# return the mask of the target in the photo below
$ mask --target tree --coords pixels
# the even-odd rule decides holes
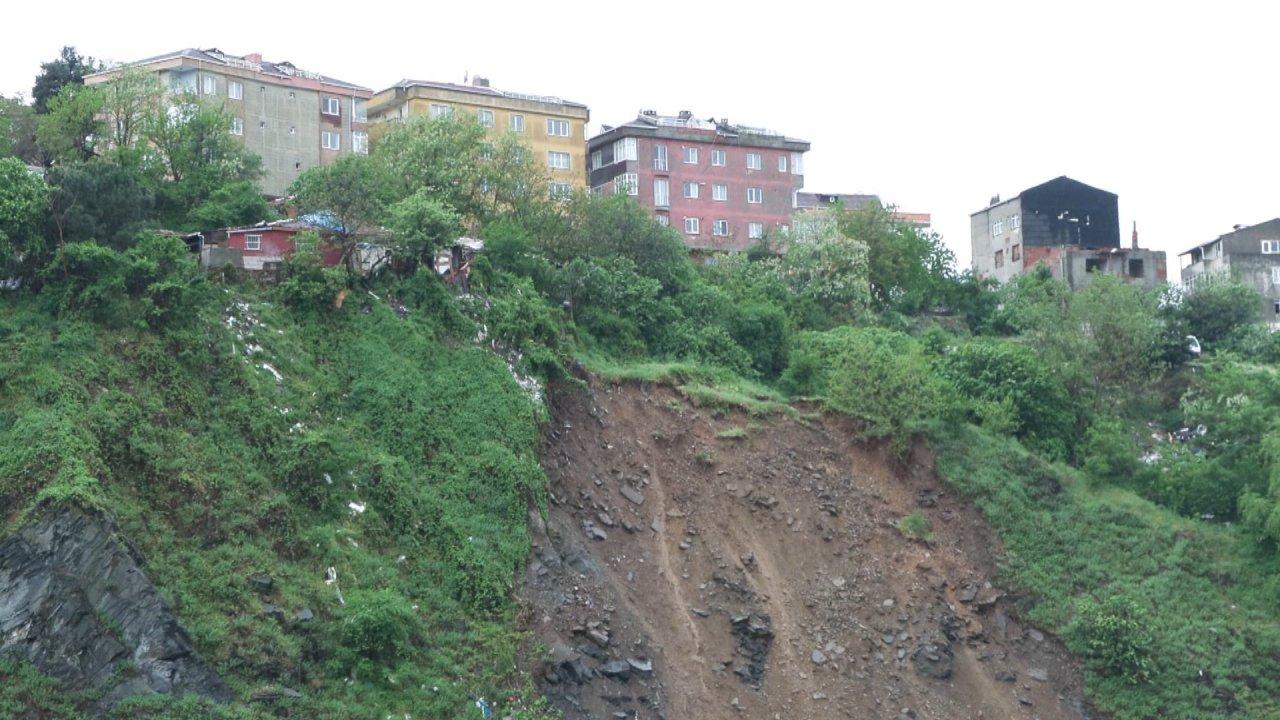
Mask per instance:
[[[201,230],[250,225],[269,219],[274,214],[255,183],[247,180],[233,180],[214,189],[206,200],[190,211],[188,224]]]
[[[1229,336],[1237,328],[1259,321],[1259,310],[1261,298],[1257,290],[1233,278],[1221,277],[1198,283],[1194,289],[1185,293],[1169,306],[1171,324],[1182,336],[1193,335],[1206,347],[1212,347]]]
[[[151,108],[144,116],[141,138],[148,148],[146,174],[156,194],[158,219],[168,226],[187,229],[206,229],[195,215],[195,210],[213,199],[218,190],[232,184],[257,181],[262,176],[261,159],[247,150],[230,134],[231,116],[221,108],[203,105],[191,94],[174,99],[172,106]]]
[[[40,231],[41,222],[47,206],[47,189],[41,178],[29,171],[22,162],[14,158],[0,158],[0,278],[6,278],[16,275],[29,275],[43,258],[45,250],[44,239]]]
[[[819,304],[833,321],[856,318],[865,312],[871,304],[871,290],[868,278],[869,271],[868,246],[863,240],[846,235],[841,231],[838,218],[831,214],[822,214],[799,223],[784,241],[780,273],[796,294]]]
[[[920,231],[908,224],[894,219],[892,209],[873,203],[854,210],[836,207],[838,229],[842,235],[862,241],[868,249],[868,275],[872,300],[878,310],[892,309],[911,314],[944,304],[954,280],[954,255],[935,233]]]
[[[419,265],[429,267],[436,252],[459,236],[462,231],[461,218],[449,206],[439,199],[421,189],[413,194],[393,204],[389,209],[389,226],[394,235],[392,252],[397,257],[412,261]]]
[[[32,91],[32,95],[36,112],[42,114],[48,110],[50,100],[60,93],[63,87],[70,85],[82,85],[84,77],[99,69],[95,59],[79,55],[73,46],[63,46],[57,59],[41,64],[41,71],[35,81]]]
[[[48,101],[46,112],[38,118],[36,130],[37,143],[49,161],[59,163],[83,162],[94,156],[96,144],[101,140],[104,125],[100,118],[103,107],[104,93],[100,88],[71,84],[65,86]]]
[[[55,237],[59,245],[68,242],[94,241],[122,250],[132,245],[136,233],[149,217],[154,206],[154,196],[133,171],[110,162],[97,160],[85,164],[54,167],[48,172],[47,179],[50,186],[50,215]]]
[[[388,207],[394,196],[394,188],[386,168],[379,158],[355,154],[344,156],[332,164],[308,169],[291,186],[290,191],[300,212],[324,216],[332,221],[334,231],[342,247],[342,262],[348,267],[357,242],[382,226],[387,221]]]
[[[0,157],[11,155],[29,164],[40,164],[42,160],[35,138],[37,117],[33,107],[25,103],[21,97],[9,98],[0,97]]]
[[[106,142],[106,147],[120,164],[131,166],[138,162],[144,149],[140,142],[148,115],[159,106],[162,98],[162,89],[157,74],[135,67],[126,67],[111,81],[102,85],[103,99],[102,112]]]

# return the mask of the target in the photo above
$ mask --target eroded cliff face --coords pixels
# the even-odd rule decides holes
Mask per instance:
[[[1015,605],[993,581],[1000,549],[979,513],[936,480],[924,449],[905,461],[856,440],[853,423],[833,417],[750,417],[739,412],[695,407],[670,388],[596,383],[590,393],[559,393],[542,458],[552,484],[550,513],[530,517],[534,549],[523,587],[531,628],[546,649],[530,667],[544,692],[569,720],[634,719],[775,720],[779,718],[863,718],[1081,720],[1091,716],[1081,697],[1079,669],[1059,642],[1020,620]],[[928,521],[927,541],[898,529],[908,515]]]
[[[28,660],[44,673],[60,680],[68,690],[92,690],[102,693],[98,708],[102,710],[131,695],[157,693],[193,693],[224,702],[232,698],[231,692],[197,655],[191,641],[108,518],[70,508],[48,511],[36,522],[0,542],[0,653]]]

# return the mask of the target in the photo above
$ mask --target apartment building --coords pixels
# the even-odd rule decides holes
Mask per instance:
[[[373,123],[374,141],[389,123],[417,116],[436,117],[461,113],[476,118],[494,137],[507,132],[516,134],[545,165],[551,184],[550,193],[562,196],[585,186],[585,128],[589,118],[588,106],[552,96],[532,95],[493,88],[485,77],[474,77],[468,85],[406,79],[374,95],[369,104],[369,119]]]
[[[237,57],[214,49],[186,49],[130,63],[125,67],[140,67],[157,73],[168,92],[193,94],[202,101],[221,104],[232,116],[229,132],[244,142],[246,148],[262,158],[265,175],[261,183],[263,194],[282,197],[292,182],[306,169],[329,163],[344,153],[366,153],[368,149],[366,105],[373,92],[369,89],[296,67],[293,63],[266,61],[257,53]],[[106,83],[115,78],[123,68],[115,68],[85,77],[86,84]]]
[[[867,194],[796,192],[795,216],[811,213],[818,213],[838,205],[848,210],[856,210],[869,205],[882,205],[879,195]],[[928,230],[931,226],[931,214],[925,213],[901,211],[895,208],[891,213],[894,220],[910,225],[919,230]]]
[[[1215,277],[1232,277],[1256,289],[1262,297],[1261,317],[1274,326],[1280,325],[1280,217],[1250,226],[1236,225],[1231,232],[1179,254],[1182,284],[1190,292],[1200,284]]]
[[[1128,282],[1151,288],[1167,281],[1165,252],[1138,248],[1136,228],[1130,248],[1120,247],[1118,195],[1063,176],[1022,191],[1017,197],[1005,200],[993,196],[988,207],[971,215],[972,268],[978,276],[993,278],[1003,283],[1040,265],[1046,265],[1054,277],[1067,283],[1073,290],[1083,288],[1096,273],[1115,275]]]
[[[654,213],[657,220],[681,231],[688,247],[700,250],[744,250],[788,226],[798,190],[803,187],[803,158],[811,144],[763,129],[733,124],[725,120],[699,120],[686,110],[675,116],[662,116],[653,111],[642,111],[635,120],[617,127],[606,127],[588,142],[590,172],[588,181],[594,193],[613,192],[630,195]]]

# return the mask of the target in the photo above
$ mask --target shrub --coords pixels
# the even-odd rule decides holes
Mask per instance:
[[[930,521],[920,513],[916,512],[902,518],[897,525],[898,530],[907,538],[927,542],[934,540]]]
[[[1068,637],[1077,651],[1086,657],[1094,671],[1105,676],[1120,678],[1132,683],[1144,682],[1149,678],[1151,667],[1151,646],[1153,642],[1146,613],[1133,600],[1121,595],[1112,595],[1100,602],[1091,597],[1081,598],[1076,605],[1076,616],[1068,631]]]
[[[1095,480],[1115,484],[1131,484],[1145,468],[1138,457],[1139,451],[1129,427],[1120,419],[1110,416],[1096,418],[1088,430],[1080,453],[1085,459],[1083,468]]]
[[[317,239],[313,234],[307,233],[299,237],[295,251],[285,258],[276,292],[281,301],[297,310],[308,312],[324,312],[333,308],[335,300],[345,285],[345,273],[339,268],[326,268],[316,247]]]
[[[340,627],[344,646],[373,661],[387,663],[393,661],[406,653],[411,638],[416,634],[420,623],[417,615],[408,600],[399,593],[389,589],[374,590],[354,590],[348,593]]]

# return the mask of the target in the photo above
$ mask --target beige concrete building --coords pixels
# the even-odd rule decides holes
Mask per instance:
[[[476,77],[470,85],[411,80],[405,80],[374,95],[369,104],[369,118],[376,141],[380,125],[416,116],[433,117],[461,112],[477,118],[493,137],[507,132],[516,133],[545,165],[552,184],[551,193],[558,194],[585,187],[586,175],[585,126],[589,119],[589,109],[584,105],[549,96],[538,96],[494,89],[485,78]]]
[[[285,194],[290,184],[306,169],[331,162],[344,153],[368,153],[366,105],[372,90],[299,68],[290,63],[265,61],[260,54],[233,56],[216,49],[186,49],[130,63],[125,67],[140,67],[158,73],[163,87],[174,93],[192,93],[204,101],[221,104],[232,116],[232,127],[227,130],[242,140],[248,150],[262,157],[265,175],[261,183],[263,194],[278,196]],[[86,84],[105,83],[119,75],[120,67],[85,77]]]

